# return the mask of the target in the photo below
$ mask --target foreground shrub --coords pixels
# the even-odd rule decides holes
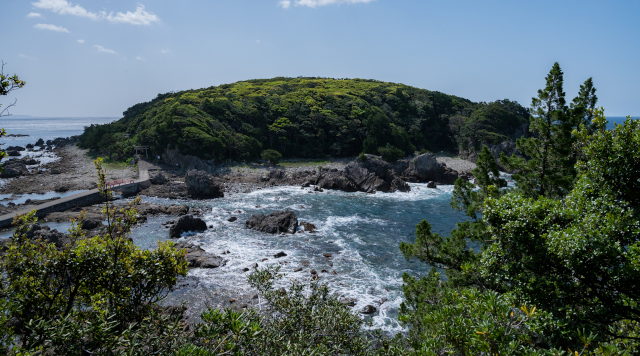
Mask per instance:
[[[95,237],[86,238],[79,222],[74,221],[70,229],[71,241],[65,245],[56,247],[55,243],[32,237],[30,232],[36,222],[35,211],[14,220],[18,226],[0,262],[1,329],[16,336],[1,339],[4,348],[18,347],[27,351],[44,350],[58,354],[74,354],[72,350],[102,353],[141,330],[153,328],[152,320],[159,319],[155,306],[175,284],[178,276],[185,275],[187,266],[183,251],[176,250],[171,242],[160,243],[155,250],[138,249],[128,235],[136,221],[138,198],[126,208],[117,209],[110,203],[111,191],[106,187],[102,160],[95,161],[99,177],[99,189],[106,199],[103,211],[107,218],[108,225]]]

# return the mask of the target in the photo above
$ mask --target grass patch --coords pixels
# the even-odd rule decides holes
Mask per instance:
[[[331,163],[329,160],[310,160],[308,161],[282,161],[277,165],[279,166],[287,168],[309,167],[315,167],[319,165],[325,165]]]

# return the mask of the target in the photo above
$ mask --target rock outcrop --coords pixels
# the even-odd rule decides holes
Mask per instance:
[[[10,146],[6,148],[6,151],[24,151],[25,149],[24,147],[18,146]]]
[[[207,253],[204,249],[196,245],[184,242],[175,244],[175,249],[185,249],[187,252],[185,258],[188,263],[188,267],[195,268],[215,268],[226,265],[226,261],[222,257]]]
[[[25,156],[25,157],[17,159],[18,158],[9,159],[3,164],[4,172],[0,173],[0,178],[12,178],[24,175],[28,175],[29,171],[26,165],[33,165],[41,163],[39,161],[34,159],[29,156]]]
[[[441,184],[453,184],[458,177],[459,173],[443,164],[438,162],[435,155],[428,153],[426,154],[419,155],[411,159],[407,159],[401,160],[394,165],[394,169],[405,181],[412,182],[418,182],[422,183],[432,181]]]
[[[173,204],[169,206],[158,204],[141,204],[135,208],[140,216],[168,215],[186,215],[189,211],[189,207],[185,205],[179,205]]]
[[[187,186],[188,194],[193,198],[199,198],[203,199],[218,198],[224,197],[221,187],[214,180],[213,176],[203,171],[192,170],[187,173],[185,180]]]
[[[376,313],[377,310],[378,309],[371,305],[367,305],[359,312],[363,314],[370,315]]]
[[[30,224],[26,233],[26,237],[32,240],[40,239],[44,242],[53,243],[55,244],[57,248],[61,248],[72,242],[69,236],[61,232],[58,232],[56,228],[52,230],[47,226],[41,226],[35,222],[34,224]]]
[[[265,216],[264,214],[252,215],[245,224],[246,228],[268,233],[287,233],[294,234],[299,223],[294,212],[287,210],[285,211],[277,211]]]
[[[348,192],[352,192],[359,191],[371,193],[376,192],[393,192],[398,191],[407,192],[411,189],[402,178],[395,172],[390,164],[372,155],[367,155],[368,159],[365,162],[358,160],[350,162],[343,170],[331,169],[333,170],[322,170],[315,182],[311,181],[310,183],[316,183],[320,188],[327,189],[340,190]]]
[[[178,219],[174,225],[170,229],[170,238],[179,238],[183,232],[191,231],[195,231],[199,232],[207,230],[207,225],[203,220],[192,215],[184,215]]]
[[[101,219],[97,218],[85,218],[80,224],[80,228],[86,230],[91,230],[102,227],[104,226]]]
[[[155,185],[161,185],[166,183],[167,182],[167,178],[165,176],[162,172],[157,172],[153,174],[150,180],[151,183]]]

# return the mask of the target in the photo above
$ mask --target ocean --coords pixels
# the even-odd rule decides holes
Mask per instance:
[[[466,219],[465,214],[454,210],[449,206],[453,185],[443,185],[431,190],[424,184],[410,184],[412,191],[407,193],[351,193],[327,190],[321,193],[311,193],[299,187],[274,187],[247,193],[230,195],[223,198],[199,201],[143,197],[143,201],[164,204],[186,204],[203,209],[203,218],[210,227],[203,233],[183,237],[177,241],[195,243],[211,253],[224,257],[228,262],[225,266],[214,269],[192,269],[188,274],[199,279],[199,288],[179,292],[171,297],[175,303],[183,299],[200,306],[206,304],[208,298],[215,299],[214,294],[241,295],[253,294],[246,281],[246,273],[241,270],[257,263],[261,266],[277,264],[286,275],[283,286],[292,278],[307,280],[311,278],[310,269],[316,269],[322,283],[327,283],[333,292],[344,298],[357,299],[355,311],[369,304],[379,309],[372,319],[373,326],[394,334],[403,330],[397,319],[399,307],[403,300],[402,275],[425,276],[431,268],[423,262],[406,260],[399,249],[400,242],[414,242],[416,225],[425,219],[432,224],[432,230],[445,236],[460,222]],[[274,235],[245,229],[245,222],[252,214],[265,214],[286,209],[294,211],[300,221],[310,222],[316,226],[317,233],[278,234]],[[152,217],[132,233],[133,240],[142,248],[154,248],[158,241],[168,240],[168,230],[160,224],[175,217]],[[272,256],[279,252],[285,252],[288,256],[276,259]],[[238,221],[228,222],[229,217],[236,217]],[[326,259],[325,252],[333,256]],[[303,271],[293,271],[302,267]]]
[[[7,134],[26,134],[26,137],[4,137],[0,139],[0,143],[2,147],[15,146],[24,146],[29,143],[34,144],[40,137],[45,141],[59,137],[68,137],[82,134],[84,127],[93,124],[102,124],[111,122],[120,119],[115,117],[73,117],[69,118],[61,117],[35,117],[13,116],[0,117],[0,128],[4,128]]]

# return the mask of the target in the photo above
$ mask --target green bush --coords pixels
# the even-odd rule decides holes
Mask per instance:
[[[364,152],[362,152],[358,155],[358,159],[362,162],[366,162],[368,159],[368,158]]]
[[[278,151],[271,149],[267,149],[262,152],[261,157],[263,160],[267,160],[268,161],[274,166],[276,166],[279,162],[282,157],[282,156]]]
[[[385,161],[390,162],[394,162],[403,157],[404,157],[404,153],[403,151],[388,143],[385,147],[379,147],[378,150],[379,153]]]
[[[109,224],[96,236],[88,238],[79,226],[84,217],[83,212],[77,221],[72,222],[70,242],[63,246],[57,246],[52,242],[31,238],[30,232],[36,222],[35,211],[13,220],[18,226],[0,261],[0,294],[2,298],[0,316],[0,330],[15,334],[15,339],[1,340],[6,352],[15,341],[26,351],[35,351],[41,348],[52,354],[82,354],[83,350],[101,350],[125,341],[145,328],[149,331],[152,326],[147,320],[159,320],[154,315],[156,305],[176,283],[178,276],[186,275],[187,262],[184,257],[185,251],[177,251],[171,242],[159,243],[156,250],[139,249],[128,236],[132,226],[136,223],[136,199],[125,208],[117,209],[110,202],[113,193],[105,186],[105,177],[101,159],[96,159],[96,167],[99,177],[99,188],[106,200],[103,210]]]

